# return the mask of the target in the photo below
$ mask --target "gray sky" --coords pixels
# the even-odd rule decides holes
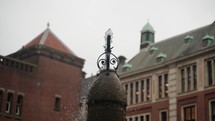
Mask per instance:
[[[157,42],[165,39],[188,31],[203,26],[210,24],[215,20],[215,0],[0,0],[0,55],[7,55],[16,51],[26,44],[46,29],[48,21],[50,24],[50,29],[77,55],[86,60],[83,71],[87,72],[87,76],[94,74],[98,71],[96,64],[97,57],[104,51],[103,45],[105,44],[104,37],[105,31],[109,28],[111,28],[113,32],[113,41],[112,45],[114,46],[113,53],[117,56],[122,55],[126,56],[127,60],[131,59],[136,54],[139,52],[140,36],[140,31],[147,22],[147,18],[156,31],[155,40]]]

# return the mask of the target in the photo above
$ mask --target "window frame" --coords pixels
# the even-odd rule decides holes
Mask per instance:
[[[168,78],[169,80],[168,73],[169,72],[164,72],[166,73],[158,74],[157,77],[157,88],[156,92],[157,96],[157,99],[162,99],[170,97],[168,96],[168,92],[169,88],[168,89],[169,83]]]
[[[21,117],[22,114],[23,102],[24,101],[24,94],[23,93],[21,94],[21,93],[18,93],[18,95],[17,94],[16,109],[15,109],[15,115]],[[19,98],[19,97],[21,97]],[[20,98],[22,98],[20,99]]]
[[[0,111],[1,113],[3,109],[3,105],[4,95],[4,89],[2,88],[0,88]]]
[[[211,106],[211,102],[214,102],[215,104],[215,99],[212,99],[208,101],[208,103],[209,109],[208,107],[209,111],[209,115],[208,113],[209,121],[212,121],[212,113]],[[215,112],[214,111],[214,113],[215,113]]]
[[[194,106],[195,112],[195,120],[194,121],[198,121],[197,116],[197,107],[195,103],[191,104],[185,105],[181,107],[181,119],[182,121],[186,121],[185,118],[186,117],[184,109],[185,111],[185,108],[188,108]],[[193,121],[192,119],[188,121]],[[191,108],[191,110],[192,110],[192,109]],[[191,114],[191,116],[192,116],[192,115]]]
[[[160,110],[159,113],[159,121],[162,121],[162,112],[166,112],[166,116],[167,120],[165,121],[169,121],[168,113],[168,109],[164,109],[166,110]]]
[[[178,92],[179,94],[186,93],[190,92],[195,91],[198,89],[198,70],[197,66],[198,66],[196,61],[193,62],[179,67],[178,68],[178,79],[179,83],[178,88],[179,91]],[[190,81],[187,80],[190,79]],[[187,71],[189,70],[190,72]],[[190,84],[187,83],[189,82]]]
[[[143,119],[143,121],[147,121],[146,118],[148,115],[149,117],[149,121],[151,121],[151,113],[149,112],[145,113],[136,115],[128,116],[126,118],[127,121],[136,121],[137,118],[139,120],[137,121],[141,121],[141,116]]]
[[[204,64],[206,65],[204,66],[205,72],[204,70],[205,74],[205,87],[208,87],[215,86],[215,74],[214,76],[215,72],[215,56],[213,56],[213,57],[205,59]],[[211,71],[210,69],[211,73],[209,73],[209,66],[208,68],[209,64],[208,66],[209,61],[211,66],[210,67]],[[210,75],[211,77],[209,77]],[[209,79],[211,78],[211,80]]]
[[[55,95],[54,102],[54,111],[60,111],[61,107],[61,96],[59,95]]]
[[[5,113],[10,114],[12,113],[13,101],[14,96],[14,92],[12,91],[8,91],[6,101],[6,106]],[[10,95],[10,100],[9,98]]]

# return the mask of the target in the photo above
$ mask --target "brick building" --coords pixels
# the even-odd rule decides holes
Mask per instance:
[[[184,33],[159,42],[155,42],[155,32],[152,26],[148,22],[141,31],[140,44],[140,51],[132,59],[127,62],[124,56],[119,56],[120,63],[118,71],[119,77],[126,92],[128,105],[127,108],[126,121],[215,121],[215,39],[215,21],[212,24],[196,29]],[[87,96],[87,91],[92,84],[88,83],[94,83],[95,77],[91,77],[86,79],[82,80],[82,91],[85,92],[82,96],[82,109],[85,111],[87,107],[84,103],[87,101],[86,94]],[[88,84],[89,88],[86,88]]]
[[[215,34],[215,21],[212,24],[190,31],[184,33],[159,42],[154,41],[155,32],[152,26],[148,22],[143,28],[141,32],[141,38],[140,51],[129,61],[121,66],[119,73],[121,81],[127,94],[128,107],[127,108],[127,121],[215,121],[215,42],[214,38]]]
[[[0,56],[0,121],[15,121],[19,120],[26,121],[65,121],[70,120],[74,121],[78,118],[79,108],[80,107],[79,100],[81,81],[80,81],[83,76],[82,68],[84,64],[84,60],[80,58],[76,55],[65,45],[62,42],[48,27],[45,31],[40,34],[35,38],[16,52],[11,54],[7,56]]]

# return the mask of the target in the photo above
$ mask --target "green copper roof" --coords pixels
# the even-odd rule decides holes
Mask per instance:
[[[166,58],[168,56],[166,54],[162,53],[161,53],[157,56],[157,58],[161,57]]]
[[[155,32],[153,28],[149,22],[142,28],[141,32],[149,32],[147,31],[154,33]]]
[[[124,64],[123,67],[124,68],[132,68],[132,65],[127,63],[128,64]]]
[[[202,40],[207,39],[214,40],[214,36],[211,36],[207,34],[208,35],[205,35],[202,39]]]
[[[185,38],[185,40],[189,39],[187,40],[193,40],[193,36],[187,35]]]
[[[150,50],[151,51],[155,51],[159,49],[155,47],[151,47]]]

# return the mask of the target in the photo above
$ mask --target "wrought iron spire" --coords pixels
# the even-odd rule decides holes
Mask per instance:
[[[112,46],[111,48],[112,37],[113,39],[113,34],[111,30],[112,29],[108,29],[105,33],[105,37],[106,45],[103,47],[105,48],[105,52],[100,55],[97,60],[97,65],[100,71],[105,70],[106,70],[106,73],[109,74],[109,71],[112,70],[116,71],[118,67],[119,61],[117,57],[113,54],[112,55],[111,51],[113,48]]]

